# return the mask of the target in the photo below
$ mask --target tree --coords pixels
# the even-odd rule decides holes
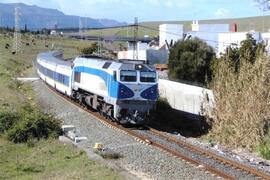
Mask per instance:
[[[255,0],[255,2],[257,2],[262,10],[265,11],[270,10],[270,0]]]
[[[241,46],[239,50],[240,57],[242,60],[246,60],[250,62],[250,63],[254,63],[256,59],[257,56],[261,55],[261,53],[265,52],[265,45],[261,42],[256,42],[256,41],[252,36],[251,34],[247,34],[246,36],[246,40],[245,40],[241,42]]]
[[[90,55],[94,53],[95,51],[96,53],[98,49],[98,45],[95,41],[95,43],[93,43],[90,47],[82,48],[80,51],[82,55]]]
[[[169,58],[169,74],[170,78],[180,80],[188,81],[197,84],[206,85],[206,76],[209,81],[211,77],[211,62],[215,57],[215,53],[212,47],[208,45],[203,41],[197,38],[190,39],[183,41],[179,41],[171,48]]]
[[[253,65],[259,55],[264,52],[265,48],[265,45],[262,43],[257,43],[255,39],[253,38],[251,34],[247,34],[245,40],[241,41],[239,49],[237,46],[232,46],[232,45],[226,48],[225,54],[219,59],[229,61],[234,68],[235,70],[235,72],[239,72],[239,69],[241,65],[241,61],[246,61],[252,63]]]

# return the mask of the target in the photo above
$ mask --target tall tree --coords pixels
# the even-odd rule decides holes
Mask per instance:
[[[208,45],[203,41],[197,38],[193,39],[189,39],[184,41],[179,41],[172,47],[170,51],[169,62],[168,67],[169,65],[169,72],[170,78],[178,80],[187,81],[193,84],[201,84],[206,85],[206,77],[211,78],[211,62],[215,57],[215,53],[212,47]]]
[[[257,2],[262,10],[265,11],[270,10],[270,0],[255,0],[255,2]]]

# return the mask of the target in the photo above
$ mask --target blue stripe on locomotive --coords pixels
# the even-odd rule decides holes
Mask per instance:
[[[134,96],[134,92],[129,88],[123,84],[115,80],[112,75],[104,71],[98,69],[88,68],[90,67],[76,66],[78,67],[74,67],[74,72],[88,73],[89,74],[95,75],[103,79],[106,84],[108,91],[109,96],[115,98],[120,99],[131,98]],[[157,85],[155,85],[147,89],[141,93],[141,96],[146,99],[155,100],[157,99]]]

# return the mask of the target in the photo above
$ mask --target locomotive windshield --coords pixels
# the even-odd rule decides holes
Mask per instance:
[[[155,82],[156,80],[156,73],[154,72],[142,72],[144,71],[140,72],[140,81],[143,82]]]
[[[121,71],[120,72],[120,80],[123,82],[136,82],[137,80],[137,75],[136,71],[129,71],[123,70]]]

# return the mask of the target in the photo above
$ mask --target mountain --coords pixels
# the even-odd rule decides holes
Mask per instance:
[[[9,4],[0,3],[0,26],[5,27],[14,27],[15,23],[15,8],[18,7],[19,20],[19,24],[22,29],[26,25],[30,29],[54,28],[56,24],[58,28],[79,28],[77,27],[86,28],[99,28],[104,27],[119,26],[127,24],[125,23],[121,23],[117,21],[113,20],[105,19],[96,19],[85,17],[76,16],[70,15],[66,15],[62,12],[58,10],[54,9],[43,8],[33,5],[33,6],[20,3],[7,3]]]

